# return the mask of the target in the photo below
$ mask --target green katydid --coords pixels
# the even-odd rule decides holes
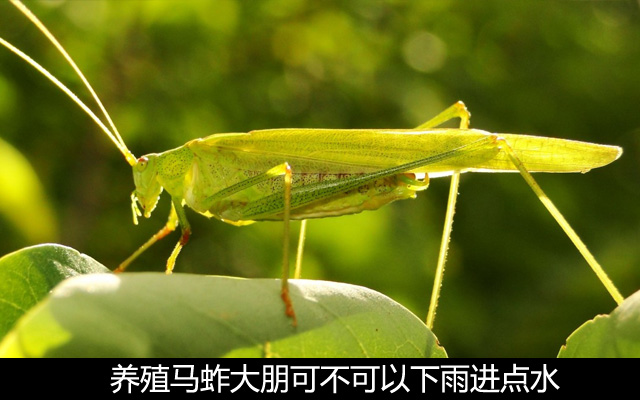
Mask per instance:
[[[553,138],[508,134],[496,134],[469,128],[469,113],[460,101],[434,118],[413,129],[344,130],[340,129],[276,129],[214,135],[193,140],[178,148],[137,158],[130,152],[91,86],[68,54],[42,23],[18,0],[11,2],[39,28],[63,55],[89,90],[106,119],[107,125],[63,84],[27,55],[0,37],[0,43],[32,65],[68,95],[90,116],[122,153],[133,169],[135,189],[131,195],[134,223],[140,215],[150,216],[163,189],[172,197],[172,207],[166,225],[117,268],[120,272],[154,243],[179,227],[183,233],[167,262],[166,272],[171,274],[179,253],[188,240],[191,231],[184,209],[185,205],[201,214],[235,225],[242,225],[265,220],[283,220],[285,228],[282,286],[281,294],[286,306],[286,313],[296,321],[288,291],[289,265],[288,259],[289,221],[338,216],[376,209],[393,201],[415,197],[418,191],[426,190],[430,178],[451,175],[452,179],[439,256],[427,322],[430,329],[433,325],[451,230],[460,174],[464,172],[519,172],[575,245],[618,304],[624,299],[578,236],[531,176],[531,172],[583,172],[612,163],[623,153],[620,147]],[[436,129],[439,125],[453,118],[460,118],[460,129]],[[300,269],[303,232],[299,243],[296,270]]]

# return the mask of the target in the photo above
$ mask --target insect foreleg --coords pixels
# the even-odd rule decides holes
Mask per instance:
[[[165,237],[169,234],[174,231],[179,222],[176,212],[172,203],[172,206],[167,223],[155,234],[144,244],[129,257],[118,266],[114,271],[116,273],[124,272],[125,269],[140,255],[155,243]]]
[[[576,233],[553,203],[547,196],[524,165],[514,150],[505,139],[498,137],[497,142],[507,154],[520,173],[523,178],[564,231],[582,255],[618,305],[620,305],[624,299],[616,287]]]
[[[181,250],[188,241],[191,234],[191,228],[186,216],[184,209],[180,200],[172,197],[172,210],[174,210],[178,220],[178,224],[181,228],[182,235],[171,254],[167,261],[166,270],[166,274],[171,274],[175,265],[175,261]]]

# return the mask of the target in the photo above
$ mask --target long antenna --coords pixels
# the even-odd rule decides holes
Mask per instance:
[[[0,43],[40,72],[71,98],[83,111],[88,114],[105,133],[121,152],[129,164],[133,166],[137,161],[135,156],[130,152],[119,133],[116,127],[102,103],[92,87],[81,71],[71,57],[53,35],[25,5],[18,0],[10,0],[12,4],[26,16],[45,35],[64,57],[85,85],[93,97],[112,129],[111,131],[105,125],[75,94],[37,62],[7,41],[0,37]]]

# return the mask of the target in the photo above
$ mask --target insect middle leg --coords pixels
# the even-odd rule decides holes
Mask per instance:
[[[294,274],[294,279],[301,279],[302,261],[306,236],[307,224],[308,221],[305,219],[301,220],[297,250],[296,255],[296,260]]]
[[[413,197],[412,192],[425,189],[429,182],[411,178],[410,171],[419,170],[426,166],[465,156],[486,152],[488,157],[494,156],[496,152],[496,135],[488,135],[459,147],[439,154],[385,169],[365,174],[356,174],[344,179],[328,181],[321,181],[289,187],[289,184],[285,184],[285,195],[278,191],[268,195],[245,202],[233,209],[240,220],[284,219],[286,224],[289,218],[287,208],[291,209],[299,219],[312,215],[319,217],[317,213],[323,210],[330,210],[332,204],[343,209],[345,204],[344,200],[348,200],[362,189],[380,183],[389,189],[393,193],[388,197],[379,197],[379,202],[374,202],[375,208],[397,199]],[[239,192],[234,187],[248,188],[246,181],[256,184],[260,175],[241,182],[223,190],[226,198],[232,192]],[[354,205],[350,212],[358,212],[368,208],[369,202]],[[286,284],[287,272],[283,277],[283,299],[288,306],[289,302],[284,296],[289,293]],[[454,193],[457,189],[457,182],[454,182]],[[264,180],[268,174],[262,174]],[[449,219],[449,223],[452,219],[451,213]],[[395,192],[396,188],[402,192]],[[454,200],[450,208],[453,209]],[[286,265],[283,270],[287,270]],[[325,206],[330,208],[321,208]]]
[[[284,177],[284,192],[282,196],[283,204],[283,214],[282,218],[284,223],[283,246],[283,264],[281,286],[281,297],[285,305],[285,314],[293,320],[292,325],[297,326],[297,320],[290,295],[288,282],[289,278],[289,256],[290,224],[291,196],[293,175],[291,166],[286,162],[268,170],[266,172],[244,180],[228,187],[218,192],[207,198],[206,202],[210,204],[223,200],[252,187],[281,175]],[[304,235],[303,230],[300,235]]]
[[[297,319],[294,310],[292,301],[290,297],[288,281],[289,277],[289,247],[291,203],[292,177],[292,170],[289,164],[285,162],[284,166],[285,170],[284,181],[284,213],[283,218],[284,224],[283,247],[283,265],[281,285],[281,297],[285,304],[285,314],[293,320],[293,326],[297,326]],[[301,235],[305,233],[302,231]]]

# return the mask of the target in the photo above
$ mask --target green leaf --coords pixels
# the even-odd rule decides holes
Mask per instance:
[[[298,327],[292,326],[292,320],[285,316],[283,303],[279,296],[280,280],[259,279],[255,280],[225,277],[176,274],[169,276],[158,273],[128,273],[119,275],[101,274],[75,277],[58,286],[46,300],[23,318],[0,345],[0,356],[99,357],[428,357],[445,357],[446,353],[430,330],[408,310],[384,295],[363,287],[324,281],[293,280],[290,284],[291,295],[298,319]]]
[[[4,336],[21,316],[41,300],[60,282],[67,278],[81,274],[109,272],[109,270],[91,258],[71,248],[52,244],[29,247],[12,253],[0,258],[0,337]]]
[[[28,160],[17,150],[4,140],[0,139],[0,159],[3,163],[0,172],[0,214],[13,224],[16,228],[26,239],[32,243],[55,240],[57,236],[57,224],[55,216],[38,177]]]
[[[600,315],[591,320],[586,322],[569,336],[566,344],[561,349],[558,356],[566,358],[573,357],[640,357],[640,290],[627,298],[609,315]]]

